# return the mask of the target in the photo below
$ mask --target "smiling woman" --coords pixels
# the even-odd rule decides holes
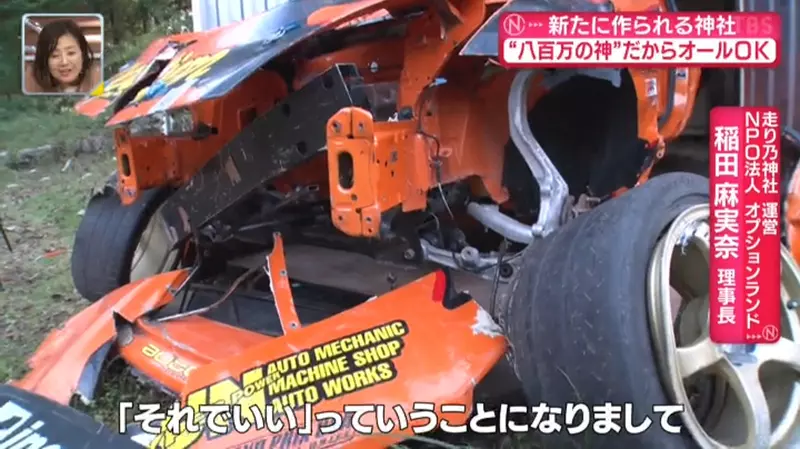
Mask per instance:
[[[97,58],[81,27],[76,21],[69,18],[59,18],[48,22],[38,30],[32,64],[26,64],[25,70],[24,89],[25,93],[54,93],[58,94],[81,93],[88,93],[101,82],[101,72],[99,66],[96,62]],[[30,25],[29,19],[26,25]]]

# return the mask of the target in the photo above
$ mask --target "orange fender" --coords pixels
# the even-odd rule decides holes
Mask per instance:
[[[86,397],[91,398],[101,365],[110,346],[116,336],[115,314],[131,323],[151,311],[169,303],[173,299],[167,288],[178,286],[186,276],[186,271],[176,271],[159,275],[126,285],[112,292],[71,318],[61,327],[51,332],[27,363],[31,369],[22,379],[11,382],[12,385],[48,398],[61,404],[68,405],[74,394],[78,393]]]

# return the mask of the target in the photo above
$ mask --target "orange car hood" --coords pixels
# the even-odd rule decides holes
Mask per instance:
[[[381,11],[388,5],[411,3],[407,0],[305,0],[289,2],[242,21],[204,32],[173,35],[154,41],[137,60],[105,83],[102,94],[84,99],[76,105],[77,112],[94,118],[119,101],[129,89],[155,71],[158,59],[169,60],[154,80],[139,91],[131,102],[128,98],[107,123],[110,126],[126,122],[135,118],[186,106],[194,103],[224,96],[269,61],[279,56],[297,44],[321,32],[345,25],[361,19],[384,15]]]

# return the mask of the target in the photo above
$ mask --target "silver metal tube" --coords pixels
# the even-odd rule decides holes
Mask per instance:
[[[540,199],[538,220],[534,225],[526,225],[500,212],[498,207],[485,206],[473,203],[467,206],[469,213],[484,225],[510,240],[520,243],[531,243],[535,237],[544,237],[560,226],[569,193],[567,184],[533,135],[528,120],[527,97],[535,71],[519,71],[515,77],[510,88],[508,103],[508,110],[510,125],[510,135],[512,140],[524,159],[539,187]]]
[[[498,205],[486,205],[475,203],[469,203],[467,207],[467,213],[488,228],[514,242],[528,244],[532,242],[534,238],[532,227],[516,220],[500,212]]]

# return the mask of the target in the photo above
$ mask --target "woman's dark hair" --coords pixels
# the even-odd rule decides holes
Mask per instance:
[[[87,41],[80,27],[73,20],[60,20],[51,22],[44,26],[39,34],[36,48],[36,52],[33,67],[33,75],[37,82],[44,88],[53,88],[58,84],[54,77],[51,75],[48,64],[50,55],[54,52],[61,37],[65,35],[70,35],[78,42],[82,56],[82,66],[81,71],[77,80],[77,84],[80,85],[89,72],[93,62],[93,54]]]

